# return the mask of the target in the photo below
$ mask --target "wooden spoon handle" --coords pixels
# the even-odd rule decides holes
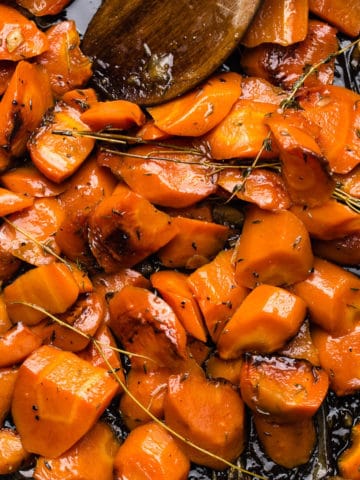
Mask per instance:
[[[91,21],[83,39],[83,51],[94,59],[94,81],[108,98],[122,98],[146,105],[162,102],[180,94],[194,86],[215,70],[227,57],[238,43],[250,22],[261,0],[105,0]]]

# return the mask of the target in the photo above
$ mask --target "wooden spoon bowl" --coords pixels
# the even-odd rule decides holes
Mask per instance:
[[[187,91],[204,79],[222,64],[239,42],[251,21],[261,1],[256,0],[105,0],[91,21],[83,38],[83,51],[94,59],[94,83],[109,98],[123,98],[145,106],[160,103]]]

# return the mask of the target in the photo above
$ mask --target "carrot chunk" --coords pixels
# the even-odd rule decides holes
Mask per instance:
[[[7,428],[2,428],[0,431],[0,475],[10,475],[14,472],[18,470],[25,461],[29,458],[29,454],[24,448],[22,444],[20,436],[15,432]]]
[[[310,11],[321,18],[336,26],[339,30],[348,35],[355,37],[360,33],[360,6],[358,0],[350,0],[345,3],[341,0],[309,0],[309,7]]]
[[[249,293],[240,305],[222,331],[218,339],[217,344],[219,355],[225,359],[237,358],[246,352],[271,353],[284,346],[287,340],[296,334],[306,315],[306,304],[301,298],[279,287],[262,284]]]
[[[93,103],[83,114],[82,112],[80,119],[85,123],[93,130],[97,131],[107,128],[114,128],[122,130],[126,130],[134,126],[140,126],[145,123],[145,116],[140,107],[136,104],[132,102],[124,100],[109,101]]]
[[[18,372],[18,368],[11,367],[7,368],[1,368],[0,371],[0,422],[1,426],[11,409],[11,405],[15,383],[17,376]]]
[[[55,15],[61,12],[70,2],[70,0],[40,0],[42,1],[36,0],[16,0],[16,3],[26,9],[34,15],[36,16]]]
[[[27,451],[51,458],[57,457],[73,446],[81,437],[91,429],[117,392],[118,385],[107,373],[104,369],[95,367],[70,352],[62,351],[50,346],[42,346],[33,353],[20,367],[15,387],[12,405],[12,415],[23,445]]]
[[[353,425],[351,432],[351,445],[349,446],[343,451],[338,460],[338,465],[340,473],[342,477],[347,478],[354,480],[360,480],[360,423]]]
[[[0,188],[0,216],[5,216],[23,209],[27,208],[33,204],[33,200],[31,197],[16,193],[4,188]]]
[[[236,280],[238,284],[252,288],[261,283],[265,283],[280,286],[289,285],[306,278],[313,265],[313,256],[308,232],[303,224],[294,214],[287,210],[271,211],[260,210],[256,207],[250,207],[247,211],[242,233],[236,246],[234,259],[236,272]]]
[[[17,324],[0,337],[0,368],[12,366],[21,362],[40,346],[42,342],[40,337],[28,327],[18,322]]]

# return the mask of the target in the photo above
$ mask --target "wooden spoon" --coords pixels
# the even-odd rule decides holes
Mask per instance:
[[[160,103],[187,91],[204,79],[223,63],[241,39],[259,5],[262,0],[105,0],[91,21],[85,33],[82,47],[84,52],[94,59],[94,83],[109,98],[123,98],[145,106]]]

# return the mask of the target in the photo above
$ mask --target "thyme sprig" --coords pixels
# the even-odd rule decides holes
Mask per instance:
[[[345,204],[347,206],[352,210],[357,213],[360,214],[360,199],[353,196],[338,186],[336,186],[331,196],[341,203]]]

